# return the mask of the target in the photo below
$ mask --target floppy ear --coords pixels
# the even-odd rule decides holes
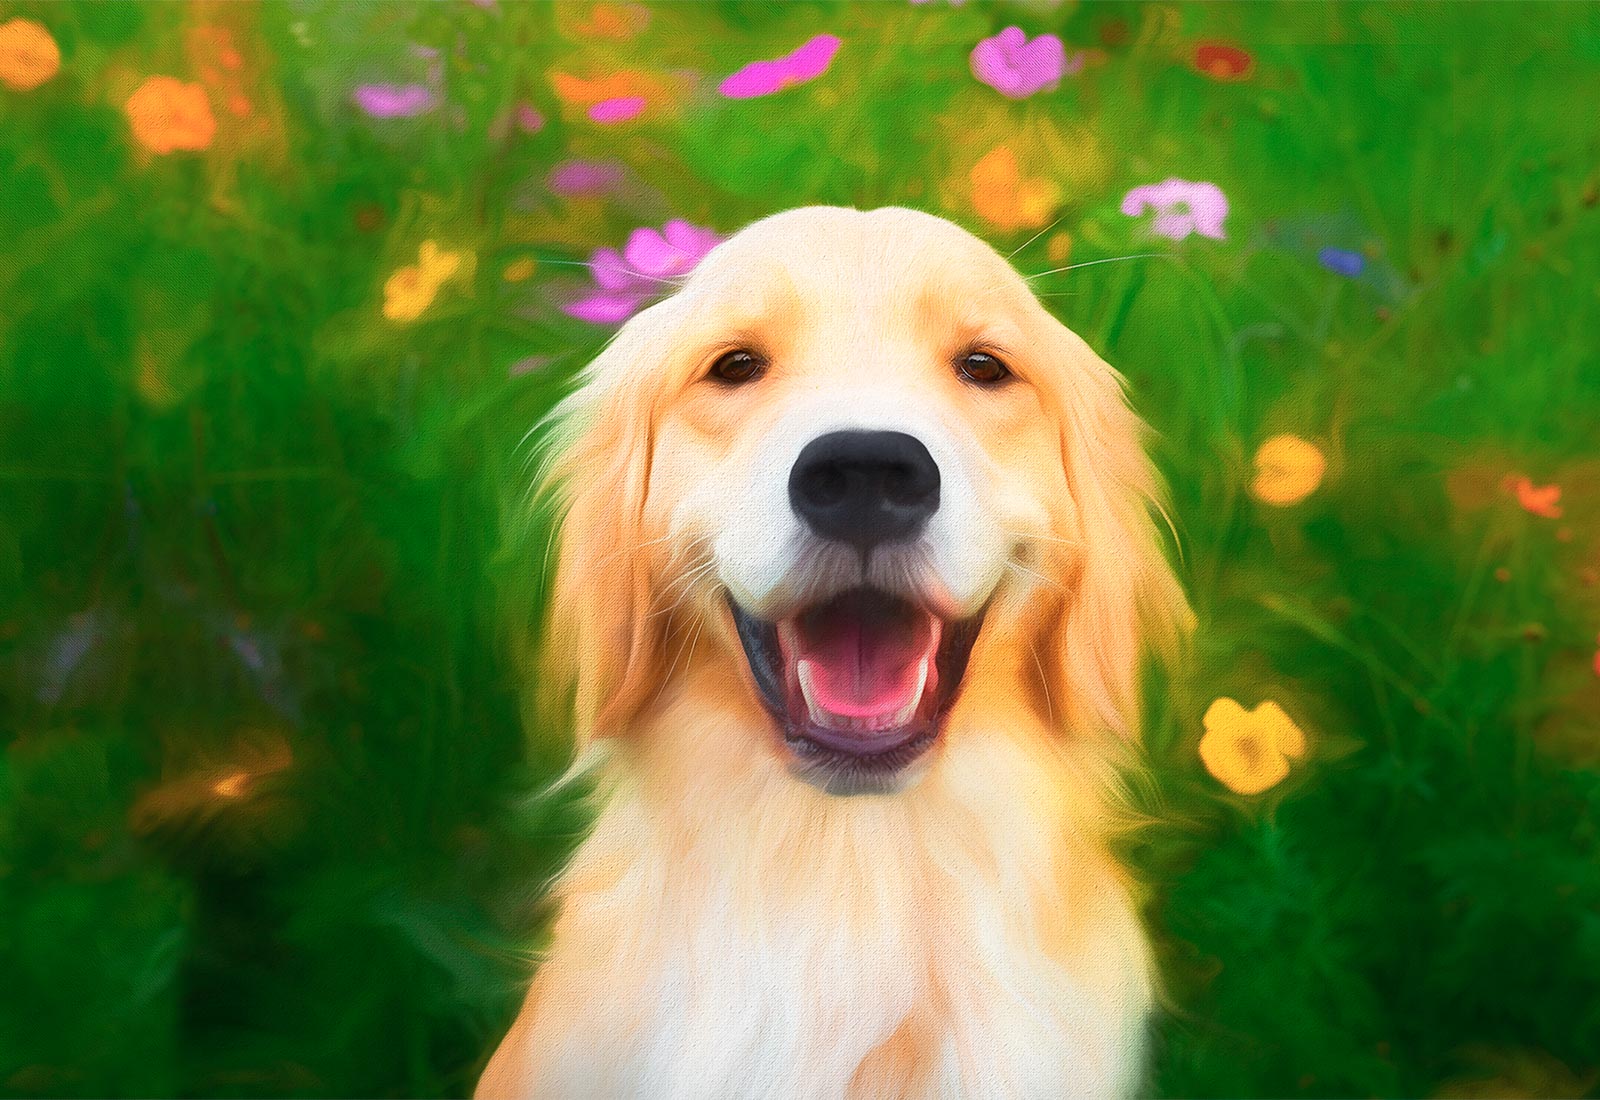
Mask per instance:
[[[1049,697],[1074,729],[1105,729],[1126,738],[1137,738],[1140,728],[1140,672],[1147,653],[1172,663],[1193,619],[1185,595],[1165,556],[1156,518],[1164,516],[1161,482],[1144,449],[1149,430],[1127,404],[1123,379],[1074,333],[1052,318],[1051,369],[1056,385],[1062,457],[1079,524],[1075,568],[1069,571],[1063,608],[1044,627],[1041,664]]]
[[[662,329],[665,302],[635,315],[581,375],[579,388],[554,410],[539,495],[553,503],[560,518],[555,570],[539,658],[544,703],[554,715],[571,700],[576,747],[580,752],[594,737],[620,733],[638,711],[660,656],[662,641],[650,615],[652,589],[641,547],[649,538],[643,530],[656,416],[654,397],[660,390],[661,349],[672,344]]]

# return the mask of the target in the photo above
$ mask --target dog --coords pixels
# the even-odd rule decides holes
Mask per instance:
[[[1043,307],[1004,257],[952,222],[911,209],[806,207],[759,220],[716,246],[672,295],[627,322],[555,413],[548,481],[564,509],[540,674],[572,711],[580,745],[604,750],[598,822],[554,887],[560,913],[522,1011],[480,1078],[478,1097],[1121,1097],[1140,1089],[1156,983],[1132,888],[1107,846],[1122,823],[1144,656],[1172,655],[1190,615],[1164,551],[1158,483],[1119,375]]]

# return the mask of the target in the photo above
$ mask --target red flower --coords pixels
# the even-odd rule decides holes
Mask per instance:
[[[1559,484],[1537,486],[1525,475],[1509,474],[1502,481],[1502,489],[1516,497],[1520,506],[1528,513],[1545,518],[1559,518],[1564,514],[1560,502],[1562,490]]]
[[[1254,62],[1252,55],[1236,45],[1219,41],[1206,41],[1198,44],[1193,61],[1196,69],[1215,80],[1227,82],[1246,80],[1253,70]]]

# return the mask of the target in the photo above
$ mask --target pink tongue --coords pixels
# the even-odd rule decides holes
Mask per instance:
[[[810,663],[812,699],[833,714],[857,719],[892,714],[903,708],[918,690],[922,658],[930,657],[937,643],[937,620],[924,614],[917,623],[869,623],[856,616],[839,616],[801,640],[795,658]]]

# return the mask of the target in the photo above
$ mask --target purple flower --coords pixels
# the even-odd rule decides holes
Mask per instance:
[[[976,78],[1009,98],[1024,99],[1044,89],[1053,89],[1068,71],[1063,43],[1057,36],[1046,34],[1029,41],[1021,28],[1013,26],[1004,29],[997,35],[980,41],[970,55],[971,70]],[[1076,65],[1072,72],[1082,67],[1083,59],[1080,55],[1074,58]]]
[[[742,99],[766,96],[814,79],[826,71],[841,44],[841,39],[831,33],[816,36],[783,57],[749,63],[725,78],[719,86],[720,94],[729,99]]]
[[[515,113],[515,118],[519,127],[526,133],[536,133],[545,126],[545,118],[539,111],[529,104],[523,103],[518,106]]]
[[[690,272],[720,240],[714,232],[674,219],[658,230],[644,227],[633,230],[620,254],[616,249],[599,249],[591,257],[590,266],[597,291],[562,307],[568,315],[596,324],[615,324],[627,319],[649,298],[659,293],[664,283]]]
[[[1318,262],[1327,269],[1349,278],[1357,278],[1365,269],[1365,258],[1360,252],[1332,247],[1321,248],[1317,254]]]
[[[371,117],[378,118],[412,117],[427,112],[436,106],[437,101],[433,90],[421,84],[394,85],[390,84],[371,84],[358,86],[353,93],[353,99],[360,108]]]
[[[594,195],[603,193],[619,185],[624,177],[624,166],[616,160],[568,160],[554,167],[549,174],[547,184],[551,191],[564,196]]]
[[[1160,183],[1136,187],[1129,191],[1120,204],[1122,213],[1131,217],[1139,217],[1148,209],[1155,210],[1154,232],[1174,240],[1181,240],[1193,233],[1220,240],[1225,238],[1222,226],[1228,212],[1228,202],[1220,188],[1210,182],[1193,182],[1170,177]]]

